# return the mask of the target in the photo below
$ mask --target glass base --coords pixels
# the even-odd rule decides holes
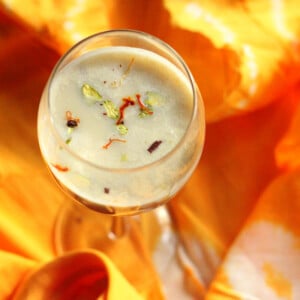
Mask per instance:
[[[73,201],[67,202],[58,215],[54,233],[54,245],[57,255],[70,251],[91,248],[103,252],[111,258],[114,263],[127,279],[132,284],[141,292],[145,289],[156,289],[161,286],[161,291],[166,299],[179,299],[184,300],[201,299],[202,284],[195,266],[186,251],[175,231],[166,206],[162,206],[149,212],[134,216],[127,217],[114,216],[102,214],[87,208],[80,204]],[[138,276],[139,270],[143,270],[143,276]],[[152,274],[158,274],[154,279]],[[131,270],[138,270],[136,273]]]

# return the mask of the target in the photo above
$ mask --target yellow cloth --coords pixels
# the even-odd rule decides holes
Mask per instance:
[[[195,259],[201,278],[201,284],[194,284],[189,269],[185,270],[196,299],[222,300],[220,299],[300,300],[300,158],[300,13],[297,0],[283,1],[207,1],[154,0],[150,1],[80,1],[41,1],[1,0],[0,13],[0,266],[0,299],[26,299],[26,293],[33,293],[35,299],[75,299],[84,293],[87,299],[164,299],[147,251],[142,246],[149,237],[141,237],[137,232],[134,241],[124,240],[122,248],[106,256],[101,249],[78,249],[60,256],[56,254],[52,242],[54,223],[64,197],[50,178],[39,152],[36,134],[36,115],[40,94],[52,68],[62,53],[79,39],[98,31],[120,27],[144,30],[163,39],[175,48],[188,63],[202,92],[206,109],[207,131],[203,156],[193,176],[176,198],[170,202],[170,209],[179,231]]]

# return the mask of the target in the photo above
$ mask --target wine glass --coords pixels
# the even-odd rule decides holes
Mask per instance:
[[[149,210],[155,214],[158,226],[162,227],[161,232],[167,232],[173,239],[173,230],[165,203],[175,196],[187,181],[198,164],[203,148],[205,127],[203,102],[199,90],[187,65],[175,50],[161,40],[144,32],[122,29],[98,33],[79,42],[63,55],[52,72],[41,98],[38,115],[38,137],[42,155],[56,182],[74,201],[67,201],[58,216],[55,231],[55,247],[59,253],[82,247],[98,247],[102,240],[94,233],[97,225],[104,233],[104,238],[115,244],[120,237],[130,233],[130,224],[135,216],[144,216]],[[156,248],[153,254],[158,265],[163,264],[159,252],[171,248],[170,241]]]

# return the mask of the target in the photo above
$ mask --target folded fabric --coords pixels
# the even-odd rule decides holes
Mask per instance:
[[[299,53],[299,35],[300,25],[298,21],[299,16],[298,1],[243,1],[232,3],[228,1],[217,1],[202,0],[197,1],[165,0],[164,2],[170,13],[173,26],[179,26],[181,29],[199,34],[199,40],[196,35],[191,36],[193,48],[187,56],[194,72],[205,102],[208,121],[220,120],[226,117],[256,110],[276,100],[284,93],[287,86],[293,86],[299,79],[300,58]],[[183,50],[188,48],[189,34],[186,34]],[[201,36],[207,38],[210,43],[199,43]]]
[[[299,216],[300,202],[300,188],[299,183],[300,169],[287,173],[280,176],[270,184],[261,196],[253,212],[249,217],[241,232],[236,239],[228,253],[224,262],[219,269],[216,277],[207,294],[207,299],[211,299],[215,300],[224,299],[299,299],[300,295],[300,289],[299,285],[300,271],[299,267],[300,261],[300,220]]]
[[[88,250],[84,251],[69,253],[41,266],[26,277],[18,288],[13,298],[17,300],[34,299],[38,300],[51,299],[55,300],[74,299],[119,299],[121,298],[126,299],[139,300],[143,298],[138,294],[112,264],[108,258],[99,252]]]

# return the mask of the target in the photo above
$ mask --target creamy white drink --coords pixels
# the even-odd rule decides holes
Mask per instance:
[[[198,125],[194,129],[194,134],[181,145],[176,148],[184,136],[193,116],[194,111],[193,92],[187,79],[176,67],[163,57],[143,49],[127,47],[106,47],[83,55],[58,70],[48,86],[48,105],[42,103],[39,112],[39,136],[42,153],[58,181],[74,194],[93,203],[110,206],[138,206],[155,201],[166,199],[176,192],[180,184],[191,171],[191,164],[195,163],[197,143]],[[154,164],[164,157],[161,163]],[[173,156],[168,155],[176,149]],[[46,113],[51,113],[49,118]]]

